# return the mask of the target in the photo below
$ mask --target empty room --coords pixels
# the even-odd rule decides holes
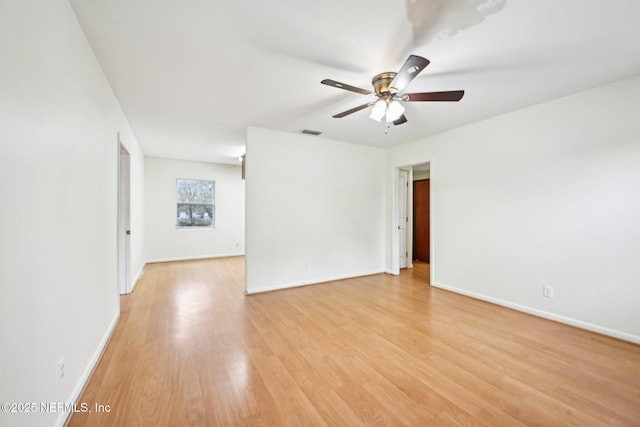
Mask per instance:
[[[0,0],[0,127],[2,131],[0,275],[0,426],[598,426],[639,426],[640,422],[640,53],[640,2],[476,0],[260,2],[113,0]]]

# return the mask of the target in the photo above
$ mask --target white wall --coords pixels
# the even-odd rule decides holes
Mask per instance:
[[[134,193],[140,193],[140,150],[116,100],[66,0],[10,0],[0,2],[0,126],[1,143],[0,168],[0,315],[0,365],[2,369],[0,384],[0,402],[72,402],[76,398],[119,315],[117,272],[117,203],[118,131],[132,154]],[[67,414],[39,411],[31,414],[0,413],[0,425],[33,426],[61,424]],[[141,243],[133,241],[134,265],[141,265]],[[64,357],[66,374],[59,380],[56,365]],[[140,223],[141,209],[140,205],[133,207],[134,222]]]
[[[153,262],[238,255],[243,255],[245,242],[244,231],[244,181],[241,176],[241,166],[154,158],[145,158],[145,189],[146,235],[145,254],[147,262]],[[176,229],[176,182],[178,178],[186,179],[215,180],[215,229]]]
[[[394,167],[431,161],[433,284],[442,287],[640,343],[640,127],[640,80],[639,76],[498,117],[394,148],[389,151],[386,176],[390,183]],[[393,194],[387,194],[387,268],[391,268],[392,214]],[[542,285],[554,286],[555,297],[551,299],[542,296]]]
[[[382,149],[362,146],[309,136],[286,133],[251,127],[247,131],[246,198],[246,291],[250,293],[367,274],[382,272],[384,268],[384,153]]]

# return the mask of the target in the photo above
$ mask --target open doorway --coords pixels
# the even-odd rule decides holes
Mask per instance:
[[[420,280],[430,284],[433,274],[433,260],[431,232],[432,227],[431,202],[431,184],[432,178],[431,161],[417,164],[396,168],[394,178],[394,190],[392,211],[394,212],[393,225],[394,232],[391,241],[391,274],[399,275],[402,268],[414,269],[411,274],[420,276]]]
[[[414,166],[413,181],[413,228],[412,242],[413,248],[413,261],[430,263],[430,175],[429,164]]]
[[[431,238],[430,203],[430,164],[427,163],[413,166],[412,192],[412,234],[411,238],[412,244],[412,262],[414,269],[414,274],[424,279],[430,283],[431,251]]]
[[[118,284],[120,294],[127,294],[131,292],[130,255],[130,157],[129,153],[121,142],[118,133],[119,155],[118,180]]]

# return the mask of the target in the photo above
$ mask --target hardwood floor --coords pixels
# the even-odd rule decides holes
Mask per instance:
[[[440,426],[472,425],[487,426],[640,426],[640,346],[563,325],[427,286],[428,265],[422,263],[398,276],[376,275],[250,296],[243,295],[243,257],[148,265],[133,294],[122,297],[122,315],[103,357],[80,400],[93,408],[95,404],[110,405],[110,412],[75,413],[68,426],[342,426],[375,425]]]

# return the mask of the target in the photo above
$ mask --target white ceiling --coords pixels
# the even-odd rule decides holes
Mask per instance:
[[[640,1],[636,0],[348,0],[297,1],[293,0],[250,1],[194,0],[69,0],[146,155],[193,160],[232,163],[244,152],[245,127],[256,126],[290,132],[312,129],[323,132],[322,137],[376,146],[387,146],[408,141],[552,99],[640,73]],[[369,97],[319,84],[325,77],[371,90],[370,79],[379,72],[399,70],[409,54],[424,56],[432,62],[407,88],[413,92],[465,89],[465,97],[458,103],[406,103],[408,123],[385,130],[385,126],[368,118],[366,109],[338,120],[330,116],[366,102]]]

